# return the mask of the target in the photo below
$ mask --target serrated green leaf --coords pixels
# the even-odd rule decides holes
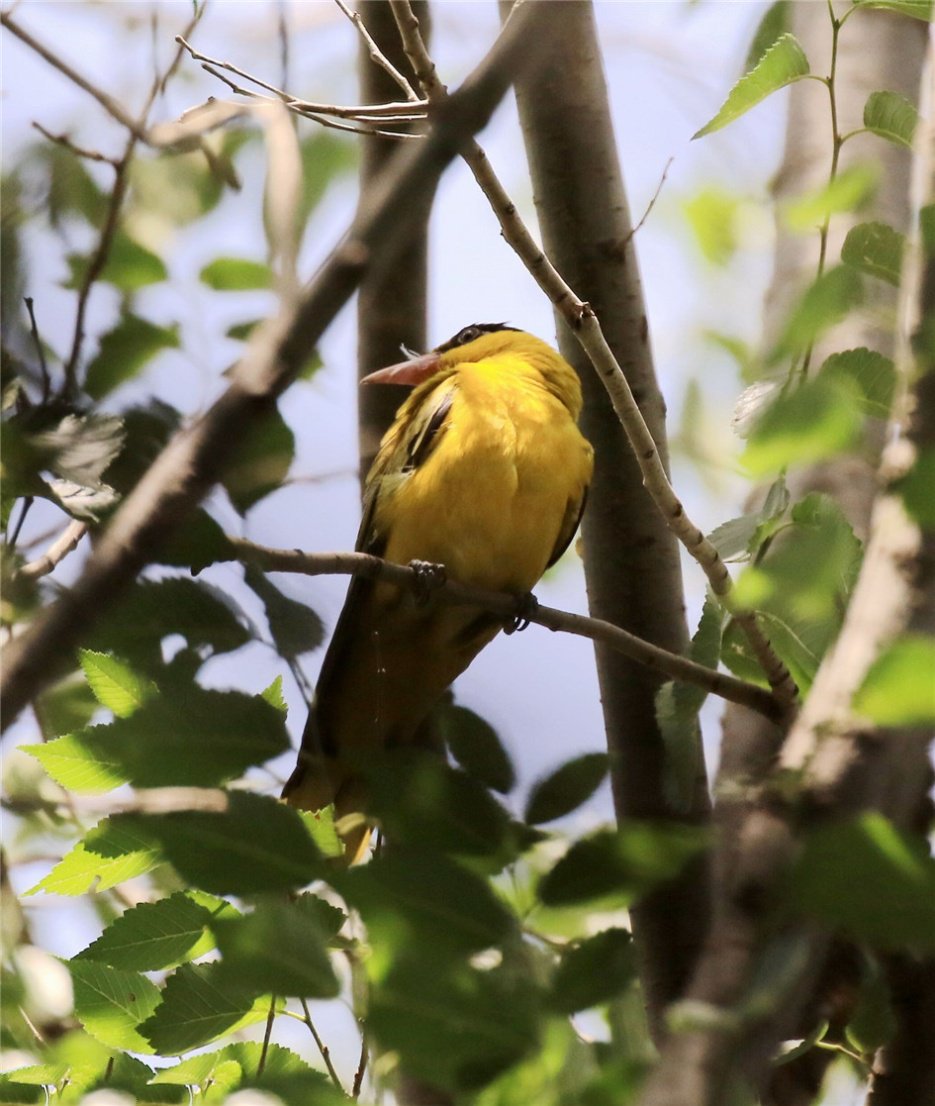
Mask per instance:
[[[708,539],[714,546],[723,560],[745,559],[749,553],[751,543],[762,521],[759,512],[752,512],[727,521],[719,525],[708,535]]]
[[[153,839],[141,831],[140,827],[122,824],[120,817],[107,817],[88,832],[52,870],[48,875],[25,894],[33,894],[40,891],[69,896],[84,894],[91,890],[101,891],[146,873],[156,866],[161,858]]]
[[[295,437],[277,409],[268,415],[259,423],[254,425],[239,444],[233,459],[224,469],[221,480],[233,504],[240,514],[245,514],[253,505],[280,486],[289,472],[295,453]]]
[[[103,934],[78,954],[74,959],[91,960],[125,970],[142,971],[161,970],[198,957],[216,947],[208,928],[217,918],[237,918],[238,912],[224,900],[199,893],[178,892],[167,898],[151,903],[142,903],[127,910],[124,914],[112,921]]]
[[[636,967],[631,935],[627,930],[611,927],[571,948],[563,955],[552,982],[551,1004],[561,1013],[570,1014],[610,1001],[635,979]]]
[[[237,919],[218,919],[212,925],[223,959],[219,971],[219,978],[231,981],[257,994],[272,993],[284,996],[315,998],[331,998],[337,996],[340,988],[325,947],[325,937],[311,913],[291,903],[276,899],[261,899],[256,904],[253,912]]]
[[[286,595],[273,585],[265,573],[250,564],[245,567],[245,582],[260,599],[263,604],[272,638],[279,654],[285,658],[292,659],[320,647],[324,639],[324,626],[316,612],[304,604]]]
[[[857,348],[833,354],[826,359],[819,372],[819,378],[830,379],[846,379],[854,382],[860,390],[862,411],[867,415],[879,418],[888,418],[896,385],[896,371],[891,359],[874,350],[863,348]]]
[[[148,701],[130,717],[119,718],[109,725],[91,727],[74,737],[100,765],[138,787],[183,786],[207,787],[221,784],[240,776],[247,768],[262,763],[286,751],[291,746],[282,713],[260,698],[238,692],[207,690],[192,684]]]
[[[935,723],[935,637],[918,634],[907,634],[891,644],[874,662],[855,696],[853,705],[855,712],[881,726],[922,726]]]
[[[134,672],[130,666],[112,655],[82,648],[78,653],[79,661],[88,683],[98,702],[120,718],[128,717],[156,693],[156,688],[150,681]]]
[[[104,793],[126,782],[124,774],[114,766],[105,762],[89,749],[78,734],[70,734],[39,745],[20,746],[22,750],[39,761],[50,777],[63,787],[79,794],[95,794]]]
[[[68,965],[73,979],[75,999],[75,1014],[86,1030],[99,1041],[111,1047],[145,1053],[154,1051],[139,1030],[140,1023],[145,1021],[159,1004],[160,992],[154,984],[140,973],[123,971],[91,961],[73,960]]]
[[[838,454],[848,449],[857,441],[863,425],[859,389],[849,378],[831,375],[808,381],[793,391],[777,398],[764,413],[753,428],[741,459],[746,469],[754,476],[766,476],[786,468],[803,466]]]
[[[272,288],[272,274],[269,266],[264,263],[242,258],[220,257],[203,267],[199,275],[201,281],[216,291],[235,291],[265,289]]]
[[[854,269],[883,280],[895,286],[899,285],[905,248],[905,236],[882,222],[868,222],[852,227],[848,232],[841,250],[841,260]]]
[[[863,116],[864,126],[875,134],[897,144],[911,149],[915,130],[919,120],[919,116],[914,104],[902,95],[889,91],[878,91],[870,94],[865,106]]]
[[[441,735],[453,757],[463,769],[492,789],[502,794],[508,793],[515,784],[515,775],[511,761],[496,732],[491,725],[474,712],[464,707],[446,703],[436,714]]]
[[[184,811],[155,815],[125,814],[110,819],[127,832],[157,844],[161,853],[191,885],[212,893],[247,895],[265,891],[285,890],[304,886],[321,873],[320,855],[297,812],[270,797],[237,791],[227,793],[227,809],[220,811]]]
[[[283,1102],[300,1106],[338,1106],[347,1098],[330,1085],[326,1075],[309,1067],[298,1055],[279,1045],[271,1043],[264,1045],[259,1042],[236,1042],[214,1052],[194,1056],[172,1067],[160,1070],[152,1080],[153,1084],[165,1087],[172,1085],[200,1087],[205,1103],[222,1103],[235,1092],[250,1088],[256,1088],[278,1096]]]
[[[785,221],[791,230],[801,232],[812,231],[823,223],[825,219],[834,214],[857,211],[875,194],[879,180],[879,172],[875,166],[861,164],[848,167],[840,172],[830,181],[816,191],[794,200],[784,207]]]
[[[932,20],[932,0],[851,0],[855,6],[890,11],[928,22]]]
[[[159,326],[133,314],[125,314],[116,326],[101,338],[99,351],[88,367],[85,382],[85,390],[93,399],[100,400],[120,385],[134,378],[146,363],[161,350],[168,348],[178,348],[180,344],[178,324],[167,327]]]
[[[123,230],[118,230],[114,236],[108,257],[98,279],[111,284],[124,292],[134,292],[145,286],[163,281],[168,277],[168,271],[164,263],[157,255],[130,237]],[[79,288],[86,277],[89,265],[89,257],[72,253],[67,259],[71,274],[64,287]]]
[[[277,676],[273,682],[265,689],[260,693],[260,697],[284,715],[288,714],[288,708],[283,693],[283,680],[282,676]]]
[[[335,827],[334,804],[330,804],[319,811],[305,811],[301,810],[297,811],[316,847],[327,857],[341,857],[344,853],[344,845]]]
[[[709,122],[691,137],[695,139],[720,129],[745,113],[772,93],[809,74],[809,65],[803,49],[792,34],[782,34],[765,52],[754,67],[738,81],[717,113]]]
[[[585,902],[610,896],[622,904],[633,903],[653,887],[674,877],[691,858],[705,846],[705,835],[701,830],[680,824],[629,820],[621,823],[617,830],[601,830],[575,843],[539,883],[539,898],[547,905],[561,905]]]
[[[790,30],[790,0],[775,0],[767,9],[754,33],[744,66],[745,72],[753,69],[767,51],[782,35]]]
[[[805,291],[790,315],[772,358],[776,360],[806,349],[815,343],[819,337],[849,314],[852,310],[863,302],[864,290],[860,276],[852,267],[841,265],[829,269],[815,280]]]
[[[337,906],[310,892],[301,894],[293,900],[295,907],[313,920],[317,927],[327,940],[331,940],[337,935],[347,919],[347,914]]]
[[[76,673],[55,684],[40,696],[35,705],[36,714],[44,739],[48,742],[58,736],[80,729],[89,723],[100,707],[82,674]]]
[[[152,1015],[139,1026],[140,1032],[154,1050],[163,1055],[177,1055],[213,1041],[223,1034],[264,1019],[269,1014],[270,1000],[268,996],[257,998],[250,990],[241,988],[228,979],[221,977],[219,963],[201,965],[183,965],[170,976],[162,992],[162,999]]]
[[[608,769],[608,756],[604,753],[588,753],[570,760],[534,785],[528,799],[524,818],[527,823],[535,825],[555,820],[572,812],[589,799],[606,777]]]
[[[802,854],[792,870],[789,889],[797,905],[811,917],[882,949],[909,949],[929,953],[935,950],[935,862],[929,854],[924,839],[903,833],[879,813],[868,813],[853,821],[838,823],[814,831],[807,836]]]

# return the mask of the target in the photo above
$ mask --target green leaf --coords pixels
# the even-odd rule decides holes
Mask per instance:
[[[626,929],[610,928],[574,946],[563,955],[552,982],[552,1004],[560,1013],[571,1014],[609,1001],[626,988],[636,976],[636,968],[631,936]]]
[[[303,173],[303,193],[299,209],[299,225],[305,225],[312,212],[321,200],[330,185],[336,180],[351,173],[358,164],[357,145],[343,137],[317,129],[308,134],[300,143],[300,151]]]
[[[255,319],[250,321],[230,326],[225,332],[225,336],[232,339],[240,341],[246,341],[251,335],[254,329],[265,320],[259,319]]]
[[[207,928],[218,918],[238,917],[238,912],[224,900],[196,892],[178,892],[167,898],[151,903],[142,903],[127,910],[124,914],[112,921],[103,934],[78,954],[75,959],[103,962],[115,968],[137,971],[152,971],[164,969],[201,956],[215,947],[215,943]]]
[[[932,0],[851,0],[855,6],[895,12],[928,22],[932,20]]]
[[[846,1027],[847,1040],[859,1053],[871,1055],[891,1041],[898,1029],[885,974],[872,960],[865,968],[862,978],[857,1006]]]
[[[850,448],[858,439],[863,424],[859,391],[847,376],[827,375],[806,382],[793,391],[781,395],[769,406],[753,428],[742,456],[744,467],[754,476],[768,476],[788,467],[800,467],[838,454]]]
[[[25,894],[33,894],[40,891],[69,896],[84,894],[93,889],[99,892],[148,872],[160,862],[160,855],[151,837],[141,832],[139,827],[125,824],[120,817],[107,817],[88,832],[52,870],[48,875]]]
[[[164,263],[157,255],[131,238],[121,229],[115,234],[107,260],[98,279],[111,284],[124,292],[132,293],[148,285],[166,280],[168,272]],[[87,276],[90,258],[72,253],[67,259],[71,274],[64,287],[75,289],[80,288]]]
[[[851,822],[838,823],[813,831],[806,839],[804,849],[791,874],[790,889],[796,903],[806,914],[853,937],[885,950],[912,950],[930,955],[935,949],[935,861],[929,855],[924,839],[902,833],[880,814],[870,812]]]
[[[691,137],[695,139],[720,129],[745,113],[772,93],[809,74],[809,64],[802,48],[792,34],[782,34],[765,52],[754,67],[739,80],[716,115],[703,127]]]
[[[844,318],[864,300],[864,288],[860,277],[853,268],[843,265],[829,269],[815,280],[804,293],[799,302],[791,313],[773,356],[774,360],[808,349],[825,332]]]
[[[345,912],[331,903],[310,892],[301,894],[293,900],[295,907],[314,922],[321,934],[329,941],[335,938],[347,920]]]
[[[37,164],[46,177],[48,184],[45,204],[52,226],[59,230],[65,217],[76,211],[93,226],[100,226],[108,208],[108,198],[88,171],[82,160],[71,151],[60,145],[43,140],[27,152],[27,164]]]
[[[340,988],[326,950],[324,934],[312,914],[296,905],[276,899],[261,899],[250,914],[234,919],[215,921],[212,927],[223,958],[219,973],[221,977],[258,994],[269,993],[285,996],[323,998],[335,998]]]
[[[863,111],[863,123],[868,130],[890,141],[911,149],[915,130],[920,118],[914,104],[901,94],[889,91],[878,91],[870,94]]]
[[[260,764],[290,749],[290,742],[282,714],[261,698],[233,691],[206,690],[193,683],[145,703],[131,718],[119,718],[109,725],[91,727],[72,738],[86,748],[89,758],[137,787],[184,786],[214,786],[238,777],[249,767]]]
[[[226,794],[226,809],[219,811],[184,811],[154,815],[125,814],[111,819],[128,833],[158,844],[161,853],[189,883],[211,893],[246,895],[267,891],[285,890],[303,886],[321,874],[320,856],[298,813],[273,798],[235,790]]]
[[[191,570],[192,575],[196,575],[211,564],[232,560],[232,543],[216,520],[203,509],[198,507],[187,519],[183,527],[158,549],[153,550],[153,560],[160,564],[187,568]]]
[[[359,910],[373,942],[375,961],[371,971],[379,975],[387,968],[389,954],[401,954],[408,948],[419,948],[424,956],[435,961],[449,959],[498,944],[514,932],[514,920],[495,895],[487,881],[437,852],[416,848],[395,846],[392,850],[379,855],[366,865],[356,867],[340,877],[339,888],[348,902]]]
[[[276,409],[259,423],[253,426],[238,445],[233,461],[225,467],[221,480],[237,511],[243,515],[258,501],[281,486],[290,469],[295,451],[295,436]]]
[[[591,753],[582,755],[567,762],[534,785],[526,806],[525,821],[534,825],[555,820],[569,814],[586,802],[602,783],[608,771],[608,756],[603,753]]]
[[[874,350],[862,347],[833,354],[826,359],[819,373],[819,379],[845,379],[855,383],[861,392],[861,409],[865,415],[880,418],[888,418],[896,385],[896,372],[892,360]]]
[[[307,831],[317,847],[325,857],[342,857],[344,853],[344,845],[335,827],[334,806],[330,804],[320,811],[298,811]]]
[[[50,741],[55,737],[81,728],[88,724],[100,707],[82,674],[76,673],[56,683],[39,698],[34,708],[45,740]]]
[[[260,695],[261,698],[283,714],[287,716],[288,708],[283,693],[283,679],[280,674]]]
[[[621,823],[617,830],[601,830],[575,843],[564,856],[539,882],[539,897],[545,905],[573,904],[611,896],[622,904],[633,903],[658,884],[666,882],[678,874],[688,860],[705,846],[705,836],[700,830],[676,823],[657,823],[631,820]]]
[[[194,1056],[174,1066],[160,1070],[151,1082],[164,1088],[173,1085],[201,1088],[201,1097],[208,1104],[226,1102],[228,1097],[247,1088],[256,1088],[277,1096],[285,1103],[297,1106],[337,1106],[348,1099],[330,1085],[326,1075],[309,1067],[298,1055],[277,1044],[264,1045],[259,1042],[236,1042],[214,1052]]]
[[[463,769],[492,789],[502,794],[508,793],[515,784],[515,775],[511,761],[496,732],[491,725],[474,712],[464,707],[446,703],[436,714],[442,737],[455,760]]]
[[[905,237],[888,225],[878,222],[868,222],[852,227],[848,232],[841,250],[842,261],[857,270],[879,278],[895,286],[900,282],[905,244]]]
[[[744,66],[745,72],[753,69],[767,51],[781,36],[789,31],[791,20],[790,15],[791,5],[790,0],[776,0],[767,9],[754,33]]]
[[[304,604],[287,596],[272,584],[267,575],[249,563],[245,569],[245,582],[262,601],[273,641],[279,654],[288,659],[294,659],[302,654],[319,648],[324,640],[324,627],[316,612]]]
[[[199,275],[201,281],[216,291],[235,291],[265,289],[272,288],[272,274],[269,266],[264,263],[242,258],[220,257],[203,267]]]
[[[102,477],[123,447],[125,435],[122,421],[118,416],[93,414],[84,416],[67,415],[54,428],[35,435],[33,440],[45,457],[45,467],[51,469],[57,477],[85,487],[98,487]]]
[[[719,525],[707,536],[724,561],[744,559],[748,557],[752,541],[758,530],[762,521],[759,512],[752,512],[727,521]]]
[[[180,343],[178,326],[164,327],[156,325],[136,315],[125,314],[115,328],[101,338],[99,351],[88,367],[85,383],[85,390],[93,399],[100,400],[120,385],[134,378],[145,364],[157,353],[166,348],[178,348]]]
[[[935,637],[918,634],[906,634],[888,647],[873,663],[854,699],[854,711],[881,726],[922,726],[935,723]]]
[[[935,498],[931,490],[935,485],[935,449],[919,450],[912,466],[907,474],[894,483],[893,488],[902,498],[904,507],[910,516],[925,530],[935,530]]]
[[[684,210],[696,242],[706,261],[714,265],[724,266],[731,260],[739,245],[738,224],[738,213],[741,203],[737,195],[719,187],[709,186],[699,191],[684,204]]]
[[[201,965],[183,965],[170,976],[162,993],[162,1001],[151,1016],[139,1028],[154,1050],[162,1055],[176,1055],[211,1042],[221,1035],[264,1019],[269,1012],[270,1000],[269,996],[256,999],[252,993],[221,976],[219,963]]]
[[[791,230],[801,232],[812,231],[833,214],[857,211],[875,194],[879,180],[879,172],[874,165],[854,165],[843,170],[830,181],[817,190],[793,201],[784,208],[785,220]]]
[[[139,1031],[139,1027],[158,1005],[160,996],[158,988],[142,974],[115,969],[107,965],[84,960],[73,960],[69,964],[74,986],[75,1014],[86,1030],[99,1041],[111,1047],[145,1053],[153,1051],[146,1039]]]
[[[99,703],[110,710],[119,718],[129,717],[156,692],[155,686],[148,680],[134,672],[128,665],[112,655],[81,648],[78,653],[80,663],[92,692]]]
[[[83,741],[80,734],[69,734],[40,745],[25,745],[20,747],[24,752],[38,760],[50,777],[63,787],[79,794],[100,794],[116,788],[126,782],[125,775],[113,765],[101,760]]]

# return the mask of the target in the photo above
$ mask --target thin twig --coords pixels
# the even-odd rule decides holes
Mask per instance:
[[[60,562],[77,547],[88,528],[86,523],[78,520],[72,520],[63,532],[41,556],[34,560],[27,563],[20,568],[17,575],[26,578],[35,579],[51,573]]]
[[[41,402],[45,404],[48,400],[51,389],[51,379],[43,345],[39,333],[34,308],[34,298],[26,296],[24,300],[30,320],[31,333],[38,358],[42,382]]]
[[[269,1049],[276,1010],[276,996],[271,994],[269,1010],[267,1015],[264,1036],[259,1057],[256,1075],[258,1079],[261,1076],[265,1067]]]
[[[304,1022],[310,1031],[328,1072],[334,1084],[342,1093],[346,1093],[332,1062],[329,1049],[320,1036],[312,1019],[307,1001],[304,997],[300,999],[304,1015]]]
[[[45,138],[54,143],[62,146],[77,156],[92,161],[109,164],[116,169],[118,159],[93,150],[79,146],[66,134],[53,134],[37,121],[33,121],[32,126],[42,134]]]
[[[601,642],[671,678],[697,686],[724,699],[740,703],[774,720],[781,719],[785,713],[784,703],[761,687],[711,669],[650,643],[609,622],[537,604],[533,611],[522,610],[522,618],[553,631],[562,631]],[[360,552],[307,554],[297,550],[270,549],[239,538],[230,538],[234,556],[265,570],[298,573],[307,575],[348,574],[383,580],[408,588],[416,587],[420,578],[414,568],[385,561],[378,557]],[[496,614],[508,622],[517,617],[517,596],[474,587],[455,580],[444,580],[433,591],[442,601],[458,605],[475,605]]]
[[[797,688],[786,666],[775,652],[752,611],[738,610],[732,598],[732,579],[716,548],[686,514],[685,508],[672,487],[655,444],[627,380],[607,342],[592,306],[578,297],[553,266],[518,215],[516,207],[495,174],[483,149],[473,139],[460,150],[500,223],[502,234],[570,327],[603,382],[641,470],[644,485],[671,530],[706,574],[713,591],[741,627],[777,698],[790,705],[797,701]],[[419,33],[419,25],[408,0],[389,0],[398,24],[403,46],[430,102],[441,103],[448,97]]]
[[[663,187],[666,181],[669,169],[674,161],[674,157],[670,156],[665,165],[654,193],[642,215],[638,222],[632,227],[626,237],[624,245],[629,243],[643,226],[651,213],[661,193]]]
[[[415,103],[420,102],[420,97],[406,77],[395,67],[380,49],[366,27],[360,14],[349,9],[343,0],[335,0],[336,4],[345,16],[354,24],[362,38],[368,50],[371,60],[388,74],[403,91],[409,101]]]
[[[358,1063],[353,1080],[351,1096],[355,1101],[359,1099],[360,1094],[369,1059],[369,1052],[366,1035],[361,1031],[361,1049]]]
[[[34,498],[31,494],[23,498],[22,507],[18,521],[11,534],[7,539],[7,543],[11,548],[15,547],[26,518],[34,502]]]

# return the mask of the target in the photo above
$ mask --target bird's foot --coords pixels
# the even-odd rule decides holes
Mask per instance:
[[[447,571],[443,564],[419,560],[413,560],[408,563],[414,574],[412,587],[417,604],[422,605],[427,603],[433,591],[444,585],[447,579]]]
[[[538,601],[533,593],[529,592],[517,597],[517,606],[516,613],[504,628],[504,632],[509,635],[526,629],[537,612],[539,607]]]

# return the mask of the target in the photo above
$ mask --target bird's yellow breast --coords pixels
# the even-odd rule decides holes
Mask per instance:
[[[549,388],[535,362],[508,352],[463,365],[437,387],[452,389],[451,405],[438,443],[424,463],[411,472],[400,475],[381,492],[376,522],[388,535],[385,557],[400,564],[419,558],[444,564],[453,578],[495,590],[529,591],[547,566],[569,516],[581,501],[592,471],[592,449],[580,433],[568,405]]]

